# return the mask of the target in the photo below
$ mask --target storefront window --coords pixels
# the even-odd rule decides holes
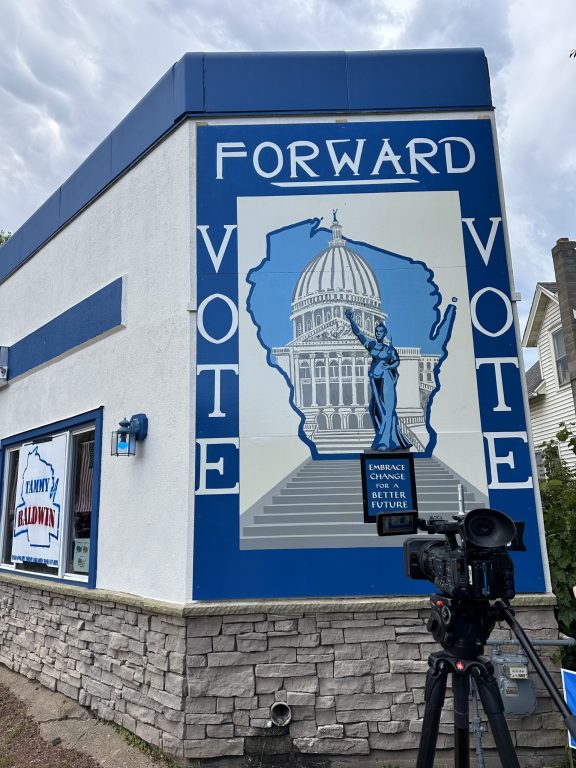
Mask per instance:
[[[71,488],[72,494],[71,514],[68,541],[68,553],[67,572],[88,574],[92,512],[93,486],[94,452],[95,443],[94,438],[94,430],[90,430],[73,436],[73,468]]]
[[[62,578],[72,578],[84,581],[88,579],[93,525],[95,442],[95,424],[87,424],[72,429],[57,431],[20,442],[14,442],[4,449],[4,475],[0,539],[1,567],[16,571]]]

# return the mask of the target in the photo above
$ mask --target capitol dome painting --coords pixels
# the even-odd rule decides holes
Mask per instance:
[[[273,346],[272,351],[277,365],[282,369],[293,388],[293,405],[304,417],[303,430],[305,437],[319,454],[356,453],[370,448],[375,434],[369,410],[370,390],[368,371],[371,359],[352,331],[344,312],[351,309],[356,325],[368,336],[373,336],[377,324],[388,322],[388,315],[382,305],[381,291],[376,274],[366,259],[348,245],[342,234],[342,227],[334,210],[330,229],[331,236],[326,245],[305,267],[298,278],[293,291],[291,306],[292,339],[284,346]],[[439,359],[439,354],[423,354],[419,346],[402,346],[401,338],[393,340],[400,358],[397,414],[402,429],[416,452],[424,452],[429,438],[425,423],[427,399],[434,388],[434,369]]]

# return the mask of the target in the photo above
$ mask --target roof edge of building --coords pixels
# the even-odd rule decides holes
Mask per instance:
[[[196,117],[356,113],[430,111],[492,110],[488,67],[484,52],[481,48],[397,51],[238,53],[187,53],[170,69],[77,169],[13,235],[0,249],[0,282],[4,281],[183,120]],[[283,88],[273,87],[281,81]]]

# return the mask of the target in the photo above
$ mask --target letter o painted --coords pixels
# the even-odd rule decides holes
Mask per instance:
[[[222,294],[212,294],[204,299],[201,303],[198,309],[198,329],[201,335],[208,341],[215,344],[221,344],[226,342],[235,334],[238,327],[238,310],[236,306],[230,298]],[[225,335],[218,339],[211,336],[205,329],[203,315],[205,310],[209,303],[216,299],[220,299],[230,308],[231,314],[231,322],[230,327]]]
[[[283,157],[282,152],[279,146],[272,142],[262,142],[254,149],[253,160],[254,168],[258,174],[265,178],[271,178],[277,175],[281,171],[283,164]],[[271,148],[276,154],[277,163],[275,169],[272,171],[264,171],[260,165],[260,155],[264,149]]]
[[[495,338],[502,335],[508,331],[513,322],[513,314],[511,302],[503,292],[496,288],[488,286],[478,291],[471,300],[471,312],[472,322],[475,328],[487,336]],[[487,330],[480,322],[477,316],[477,304],[480,297],[489,291],[501,298],[505,305],[507,314],[505,323],[498,331],[494,332]]]

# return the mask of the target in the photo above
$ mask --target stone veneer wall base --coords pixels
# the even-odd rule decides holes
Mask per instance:
[[[426,629],[428,598],[347,598],[336,600],[288,600],[197,603],[181,606],[120,594],[50,583],[18,576],[0,575],[0,663],[72,698],[107,720],[112,720],[182,763],[205,758],[214,758],[221,767],[241,765],[266,757],[266,766],[330,764],[334,766],[391,764],[413,766],[422,723],[427,656],[437,648]],[[524,765],[562,754],[566,743],[563,721],[537,678],[538,706],[535,715],[507,720]],[[518,619],[533,638],[558,638],[553,595],[523,595],[515,600]],[[440,727],[437,764],[451,765],[453,714],[449,688]],[[292,722],[284,729],[270,728],[270,708],[275,701],[286,702],[292,709]],[[483,738],[483,746],[498,766],[489,732]],[[510,639],[508,627],[496,627],[492,638]],[[549,657],[556,649],[548,648],[544,660],[552,670]]]

